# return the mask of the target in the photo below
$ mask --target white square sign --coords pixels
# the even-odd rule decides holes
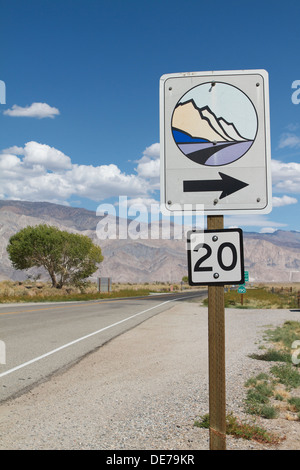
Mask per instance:
[[[256,213],[267,213],[271,211],[270,131],[269,116],[269,97],[268,74],[265,70],[245,70],[241,71],[197,72],[162,75],[160,82],[160,134],[161,156],[161,202],[166,211],[174,212],[184,212],[185,208],[202,204],[206,214],[214,215]]]
[[[187,236],[188,250],[188,270],[189,284],[192,285],[244,284],[244,267],[243,244],[242,229],[217,229],[215,230],[193,231],[188,232]]]

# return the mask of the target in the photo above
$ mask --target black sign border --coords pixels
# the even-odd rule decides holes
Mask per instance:
[[[192,230],[187,233],[187,246],[188,268],[188,275],[189,285],[192,286],[204,285],[209,286],[221,286],[239,284],[245,284],[244,263],[243,236],[243,231],[239,228],[235,228],[233,229],[223,229],[201,230]],[[198,233],[215,233],[217,232],[238,232],[240,239],[240,252],[241,274],[241,279],[232,281],[220,282],[215,281],[213,282],[192,282],[192,270],[193,268],[191,260],[191,249],[189,248],[190,244],[190,238],[191,234]]]

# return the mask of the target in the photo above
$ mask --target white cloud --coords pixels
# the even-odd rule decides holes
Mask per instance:
[[[10,153],[17,155],[23,155],[24,151],[23,147],[13,146],[2,150],[1,153],[6,154],[12,154]]]
[[[53,202],[55,199],[64,202],[73,194],[73,188],[69,181],[63,177],[63,175],[52,173],[43,173],[45,174],[35,175],[30,177],[24,181],[23,185],[11,188],[14,190],[14,196],[20,199],[31,200],[39,200]]]
[[[272,160],[272,173],[273,187],[274,191],[280,192],[299,193],[300,191],[300,164],[294,162],[284,163],[280,161],[276,160]]]
[[[98,201],[121,195],[125,195],[132,198],[147,197],[153,191],[153,186],[148,179],[138,174],[127,174],[123,172],[114,164],[94,166],[73,164],[69,157],[57,149],[37,142],[32,141],[26,143],[24,148],[14,146],[0,153],[0,185],[2,198],[31,200],[38,201],[60,202],[62,204],[68,204],[67,200],[72,196],[83,197]]]
[[[43,118],[55,118],[53,117],[60,114],[58,109],[50,106],[46,103],[34,102],[30,106],[22,107],[17,105],[13,105],[12,108],[4,111],[3,114],[14,117],[30,117],[42,119]]]
[[[159,178],[160,174],[160,161],[158,160],[145,160],[141,159],[140,163],[138,165],[136,170],[138,174],[142,177],[147,178],[151,178],[155,179]]]
[[[151,180],[152,189],[159,189],[160,185],[160,144],[156,143],[146,148],[141,159],[137,160],[138,165],[137,166],[136,171],[139,177]]]
[[[67,176],[72,182],[74,186],[74,193],[81,196],[93,199],[93,200],[97,201],[120,195],[134,196],[148,193],[147,192],[148,186],[147,182],[135,175],[128,175],[124,173],[114,164],[104,165],[95,167],[91,165],[73,165],[71,170]]]
[[[287,224],[282,223],[269,220],[268,215],[252,215],[230,215],[226,216],[226,227],[232,226],[243,227],[241,226],[248,227],[271,227],[275,229],[281,227],[285,227]]]
[[[155,143],[145,149],[143,153],[144,156],[152,158],[160,158],[160,145],[159,143]]]
[[[280,207],[292,204],[296,204],[298,201],[296,198],[285,195],[281,197],[275,197],[275,195],[272,199],[272,206],[275,207]]]
[[[47,145],[32,141],[25,144],[24,151],[24,157],[23,161],[26,166],[42,165],[44,167],[48,170],[52,170],[71,169],[72,167],[71,159],[62,152],[54,148]]]
[[[1,172],[14,170],[14,171],[18,169],[18,166],[20,169],[21,164],[20,159],[16,156],[12,154],[3,154],[1,155],[0,156],[0,166]]]
[[[285,147],[292,148],[300,148],[300,138],[296,135],[293,133],[283,133],[281,137],[279,143],[279,148],[287,148]]]
[[[278,229],[270,227],[269,227],[265,227],[261,229],[260,232],[261,233],[273,233]]]
[[[285,127],[291,132],[293,132],[299,129],[300,125],[299,123],[290,123]]]

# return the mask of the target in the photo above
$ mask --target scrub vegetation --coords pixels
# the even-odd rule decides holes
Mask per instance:
[[[240,438],[248,440],[254,440],[260,443],[265,444],[278,444],[282,439],[277,435],[273,433],[267,432],[264,428],[253,423],[242,421],[240,420],[232,414],[228,414],[226,417],[226,434],[232,436],[236,438]],[[201,416],[200,421],[195,421],[195,426],[197,427],[209,429],[209,415],[208,414]]]
[[[300,344],[300,322],[296,321],[286,321],[283,325],[271,328],[265,331],[264,340],[269,346],[261,346],[262,353],[249,355],[252,359],[274,363],[270,368],[268,373],[261,373],[254,377],[249,378],[245,384],[247,391],[245,401],[245,411],[249,414],[259,416],[266,419],[282,418],[295,421],[300,421],[300,371],[299,360],[293,360],[293,344]]]
[[[236,290],[229,290],[225,294],[225,307],[249,308],[278,309],[282,308],[287,309],[298,308],[298,299],[299,285],[290,285],[289,287],[277,286],[258,286],[250,288],[247,288],[246,294],[241,294]]]
[[[0,282],[0,303],[29,302],[74,301],[84,301],[111,298],[117,298],[137,296],[145,296],[157,293],[163,293],[181,291],[182,287],[180,284],[160,283],[161,282],[140,284],[120,283],[112,283],[110,292],[98,292],[98,290],[96,282],[88,281],[82,282],[78,285],[67,284],[58,289],[53,287],[50,283],[46,283],[35,280],[29,279],[25,281],[4,281]]]
[[[294,321],[286,321],[283,325],[266,330],[263,339],[268,344],[259,348],[265,350],[260,354],[253,354],[249,356],[254,359],[271,362],[270,368],[268,372],[261,373],[249,378],[245,383],[246,393],[243,411],[253,418],[260,417],[268,420],[278,418],[294,421],[300,421],[300,352],[296,361],[291,360],[294,351],[292,347],[293,343],[300,344],[300,322]],[[277,444],[285,438],[269,432],[252,422],[243,422],[231,414],[226,417],[226,434],[239,438],[254,440],[262,443]],[[209,414],[201,417],[200,421],[195,421],[195,426],[209,429]]]
[[[272,284],[268,285],[256,284],[246,285],[246,293],[244,294],[238,293],[238,289],[237,286],[225,286],[225,292],[224,296],[225,308],[261,309],[294,309],[300,307],[300,283],[282,284]],[[206,307],[208,304],[208,299],[205,299],[203,303]]]

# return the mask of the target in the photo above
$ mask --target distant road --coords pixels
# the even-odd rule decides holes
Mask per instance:
[[[0,305],[0,339],[5,345],[6,364],[0,364],[0,401],[17,395],[31,388],[36,384],[45,380],[56,372],[68,367],[77,362],[83,357],[115,337],[132,328],[149,318],[169,308],[173,302],[190,300],[207,296],[207,290],[197,292],[185,292],[178,294],[165,294],[146,297],[79,302],[24,304]]]

